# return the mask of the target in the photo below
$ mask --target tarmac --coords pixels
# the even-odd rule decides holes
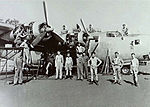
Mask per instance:
[[[89,85],[87,80],[79,81],[77,81],[75,77],[71,81],[70,79],[64,80],[55,80],[53,76],[49,78],[46,78],[42,76],[40,76],[39,80],[33,80],[29,81],[22,85],[18,85],[14,86],[12,85],[8,85],[5,79],[0,80],[0,107],[149,107],[150,103],[150,75],[140,74],[139,76],[138,74],[140,87],[134,87],[136,86],[132,85],[133,82],[132,75],[123,75],[122,78],[122,85],[116,84],[112,84],[113,75],[103,75],[99,74],[99,84],[98,86],[94,84],[90,85]],[[13,78],[13,75],[10,75],[10,79],[9,77],[8,80]],[[145,67],[145,71],[146,69],[148,67]],[[143,70],[144,72],[144,68],[142,68]],[[149,71],[149,69],[146,70]],[[26,79],[26,77],[23,78]]]

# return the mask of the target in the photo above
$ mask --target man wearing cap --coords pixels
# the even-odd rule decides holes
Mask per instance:
[[[139,85],[138,80],[138,76],[137,75],[139,71],[138,69],[139,67],[139,62],[137,58],[135,57],[135,53],[132,53],[131,56],[132,57],[130,69],[131,69],[133,76],[134,85],[137,86]]]
[[[119,56],[119,52],[115,52],[115,57],[112,61],[112,65],[114,73],[113,74],[114,78],[114,82],[112,83],[116,84],[117,83],[121,85],[121,69],[123,66],[123,61]]]

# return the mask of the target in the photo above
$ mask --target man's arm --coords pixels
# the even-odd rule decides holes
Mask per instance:
[[[64,65],[64,59],[62,54],[62,62]]]
[[[99,62],[97,66],[97,67],[101,65],[100,64],[103,62],[98,58],[97,57],[98,62]]]
[[[90,63],[91,59],[89,59],[88,62],[88,66],[92,65]]]
[[[56,54],[55,61],[55,68],[57,65],[57,56]]]
[[[137,58],[137,65],[139,68],[139,60]]]
[[[125,62],[121,59],[120,58],[121,65],[121,69],[123,67],[124,63]]]
[[[73,59],[71,57],[71,64],[73,67]]]

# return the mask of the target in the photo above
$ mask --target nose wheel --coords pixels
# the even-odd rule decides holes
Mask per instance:
[[[130,69],[127,67],[123,67],[121,71],[121,73],[125,75],[129,75],[130,73]]]

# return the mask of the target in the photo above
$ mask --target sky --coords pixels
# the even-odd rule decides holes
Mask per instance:
[[[55,29],[55,32],[60,33],[63,24],[64,25],[65,24],[69,30],[70,30],[75,27],[76,23],[77,24],[81,25],[80,19],[82,18],[86,27],[90,24],[92,24],[94,28],[100,29],[103,31],[119,30],[120,32],[123,23],[127,24],[128,30],[129,28],[129,33],[133,33],[150,34],[150,1],[148,0],[96,0],[45,0],[46,2],[47,9],[48,19],[49,24]],[[0,18],[14,18],[18,20],[22,23],[28,23],[32,21],[36,21],[38,23],[43,22],[45,21],[44,16],[42,1],[43,0],[0,0]]]

